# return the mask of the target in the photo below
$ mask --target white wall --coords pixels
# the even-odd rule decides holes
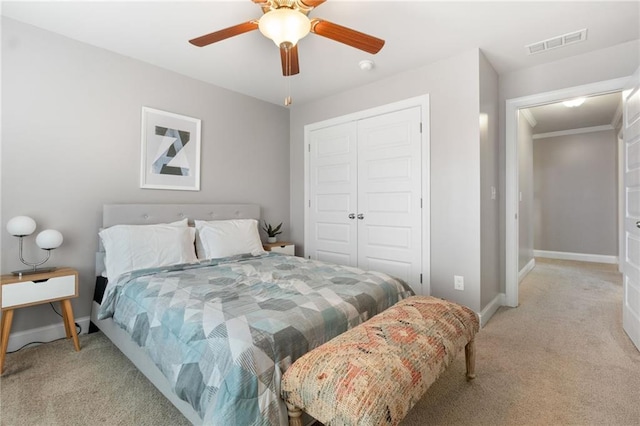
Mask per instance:
[[[533,143],[533,170],[535,195],[534,204],[535,217],[534,248],[538,250],[599,255],[617,256],[617,138],[614,129],[594,132],[559,136],[537,139]]]
[[[533,213],[533,201],[534,197],[533,184],[533,129],[530,123],[525,119],[524,115],[520,113],[518,119],[518,165],[519,191],[522,195],[518,205],[518,215],[519,219],[518,240],[519,245],[518,252],[518,270],[521,272],[534,257],[534,239],[533,235],[535,219]]]
[[[59,229],[65,237],[64,246],[54,251],[48,264],[55,266],[67,265],[80,270],[80,297],[72,302],[76,318],[89,315],[94,285],[94,256],[103,203],[259,203],[262,207],[262,216],[268,220],[285,223],[285,239],[289,228],[289,113],[287,109],[217,87],[8,19],[2,18],[2,81],[1,236],[2,250],[0,267],[4,273],[23,267],[18,260],[17,241],[5,231],[6,222],[15,215],[30,215],[37,221],[39,230],[49,227]],[[140,190],[140,113],[142,105],[202,119],[201,191]],[[17,310],[12,332],[61,322],[47,305]],[[26,259],[36,259],[42,255],[31,238],[26,241]]]
[[[500,198],[498,193],[499,181],[498,161],[499,157],[498,100],[498,75],[481,51],[479,56],[480,134],[480,157],[481,177],[480,181],[481,211],[481,294],[480,306],[484,308],[501,292],[500,285],[500,268],[499,249],[500,245],[499,232],[499,222]],[[495,198],[492,198],[492,187],[495,188]]]
[[[494,262],[491,256],[481,258],[482,241],[491,246],[491,234],[482,233],[482,224],[493,221],[492,204],[486,202],[487,183],[493,182],[492,147],[485,151],[484,146],[491,146],[491,90],[480,89],[496,77],[478,49],[307,104],[294,105],[290,112],[284,109],[4,18],[2,22],[2,165],[1,176],[2,250],[0,265],[3,272],[19,268],[16,240],[3,230],[8,219],[18,214],[32,215],[41,227],[59,228],[66,237],[64,246],[54,252],[50,264],[77,267],[81,274],[81,297],[73,303],[77,316],[88,316],[94,283],[93,259],[103,203],[149,202],[256,202],[263,206],[263,216],[272,221],[284,221],[289,235],[283,235],[299,244],[298,253],[303,251],[303,151],[304,125],[427,93],[431,104],[431,287],[433,295],[450,298],[480,311],[495,292],[488,275]],[[140,107],[144,105],[202,119],[202,191],[196,192],[141,190],[139,184]],[[631,75],[638,66],[640,45],[637,40],[606,49],[499,76],[499,159],[500,241],[504,241],[504,101],[512,98]],[[17,311],[14,331],[59,322],[46,306]],[[453,275],[465,275],[465,292],[453,291]],[[504,246],[500,244],[500,289],[504,291]],[[480,131],[479,112],[488,114],[487,134]],[[33,258],[42,254],[27,241],[26,257]]]
[[[431,291],[433,295],[459,301],[479,312],[480,308],[480,165],[479,132],[479,51],[475,49],[458,56],[407,72],[310,103],[292,106],[290,119],[291,209],[292,235],[298,254],[303,253],[304,233],[304,159],[303,146],[305,125],[428,93],[430,97],[431,168],[431,269],[430,273]],[[465,292],[453,290],[453,275],[463,275],[465,279]]]

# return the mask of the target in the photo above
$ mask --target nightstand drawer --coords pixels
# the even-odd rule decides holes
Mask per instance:
[[[76,275],[67,275],[63,276],[53,277],[43,281],[38,282],[30,281],[24,281],[7,284],[2,284],[2,308],[13,308],[27,305],[36,304],[51,300],[51,301],[76,297]]]
[[[270,250],[272,252],[284,254],[289,255],[295,255],[295,245],[285,245],[281,246],[272,246]]]

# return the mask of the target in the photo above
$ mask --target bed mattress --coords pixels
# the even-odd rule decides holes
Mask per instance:
[[[110,317],[131,335],[168,379],[175,393],[190,404],[206,424],[224,425],[243,424],[287,425],[286,407],[280,397],[280,380],[283,373],[300,356],[414,293],[404,282],[384,274],[272,253],[260,256],[238,256],[188,265],[138,271],[123,276],[107,286],[98,316],[102,319]]]

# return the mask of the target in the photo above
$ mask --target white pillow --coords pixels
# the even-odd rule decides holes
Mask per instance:
[[[188,218],[184,218],[184,219],[176,221],[170,223],[162,224],[163,225],[175,226],[182,227],[188,227]],[[105,252],[104,243],[103,245],[102,240],[101,238],[99,242],[100,244],[99,251],[103,253]],[[103,278],[108,278],[108,275],[106,269],[105,269],[101,272],[100,276],[105,277]],[[103,256],[103,266],[106,268],[106,264],[105,266],[106,261]],[[99,232],[100,236],[100,232],[104,229],[102,227]],[[148,226],[146,225],[139,225],[142,226]]]
[[[134,270],[173,265],[177,264],[198,262],[194,250],[195,229],[187,227],[186,220],[169,224],[147,225],[118,225],[102,230],[99,234],[105,249],[105,264],[107,277],[114,282],[120,275]]]
[[[219,258],[248,253],[255,256],[264,253],[258,230],[258,221],[254,219],[235,219],[233,220],[203,221],[195,220],[195,226],[197,231],[196,244],[198,258],[201,260]]]
[[[188,218],[185,218],[180,220],[169,223],[163,224],[156,224],[159,225],[165,225],[181,227],[188,227]],[[153,225],[139,225],[142,226],[155,226]]]

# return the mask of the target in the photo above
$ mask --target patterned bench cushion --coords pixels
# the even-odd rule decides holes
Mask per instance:
[[[284,374],[281,385],[282,395],[287,402],[301,409],[323,423],[333,425],[367,425],[398,424],[465,345],[472,341],[479,328],[477,315],[468,308],[454,303],[431,297],[413,295],[360,325],[342,334],[301,357]]]

